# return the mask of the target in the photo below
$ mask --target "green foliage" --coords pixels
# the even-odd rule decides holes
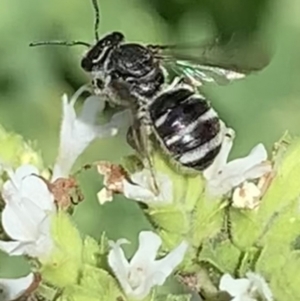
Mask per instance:
[[[149,217],[154,224],[163,229],[169,232],[173,232],[179,234],[185,234],[188,232],[189,228],[189,223],[187,215],[181,210],[175,207],[171,206],[164,206],[166,207],[149,210]]]
[[[117,283],[113,277],[106,271],[102,269],[92,267],[85,265],[82,271],[80,282],[81,289],[87,293],[87,296],[92,292],[97,296],[97,300],[101,300],[102,298],[106,300],[116,300],[117,298],[122,296],[122,293],[118,287]],[[77,295],[77,291],[72,294]]]
[[[261,20],[263,25],[258,34],[276,50],[269,67],[264,71],[243,81],[225,87],[207,86],[213,105],[227,124],[238,130],[235,153],[246,152],[256,141],[264,141],[269,148],[278,136],[287,129],[294,133],[299,133],[300,92],[299,88],[299,43],[295,43],[299,37],[300,29],[298,12],[299,2],[294,0],[288,2],[281,0],[270,2],[266,11],[266,1],[233,1],[227,4],[210,1],[173,1],[105,0],[101,2],[101,33],[116,29],[125,31],[128,40],[143,41],[148,43],[190,40],[197,41],[204,36],[212,36],[216,29],[227,36],[235,30],[246,33],[258,28]],[[21,136],[9,133],[0,128],[0,157],[14,166],[24,163],[32,163],[41,168],[45,167],[40,155],[33,144],[24,142],[24,137],[37,139],[47,162],[53,162],[57,149],[58,126],[60,118],[60,97],[64,91],[71,92],[89,80],[78,66],[83,50],[74,48],[42,48],[30,49],[26,46],[33,40],[62,39],[80,39],[91,41],[93,37],[92,28],[93,14],[90,3],[78,0],[64,3],[57,0],[44,2],[35,0],[17,1],[3,0],[0,21],[0,30],[2,38],[0,64],[0,121],[10,129],[18,131]],[[245,273],[252,267],[267,278],[277,300],[296,300],[300,298],[298,282],[299,250],[295,247],[299,234],[299,220],[298,216],[300,189],[299,139],[294,139],[288,148],[276,160],[276,174],[271,186],[264,197],[257,211],[230,210],[232,242],[227,238],[218,240],[223,229],[224,204],[217,200],[208,202],[203,194],[203,181],[195,176],[172,176],[176,198],[174,205],[163,208],[150,208],[147,213],[163,239],[165,249],[170,249],[187,236],[196,251],[202,249],[197,258],[200,262],[208,262],[222,271]],[[77,283],[78,271],[83,268],[83,263],[94,267],[105,266],[101,256],[107,252],[107,239],[103,238],[100,243],[88,236],[82,241],[77,230],[66,217],[61,216],[55,223],[53,232],[59,247],[43,268],[43,276],[59,286],[67,285],[71,296],[77,296],[78,300],[100,299]],[[134,237],[136,231],[149,226],[139,214],[135,204],[126,201],[126,207],[131,215],[124,214],[124,199],[100,209],[96,202],[95,192],[99,189],[100,181],[94,181],[89,175],[82,182],[85,191],[91,195],[75,216],[79,229],[95,236],[105,230],[113,237],[122,237],[128,232],[128,237]],[[83,160],[87,162],[100,159],[120,160],[125,147],[119,139],[97,143]],[[1,260],[1,273],[15,271],[19,273],[19,266],[14,259]],[[97,280],[111,278],[102,270],[91,274],[90,282],[96,287]],[[65,294],[60,300],[68,299]],[[112,281],[107,287],[114,287]]]
[[[61,211],[53,219],[53,224],[52,233],[55,245],[51,255],[42,265],[41,273],[43,280],[50,284],[62,289],[62,300],[76,300],[80,301],[89,300],[100,300],[103,298],[106,300],[114,300],[122,295],[114,278],[105,270],[101,268],[102,264],[101,259],[103,252],[107,250],[107,239],[103,233],[100,243],[90,237],[86,236],[83,242],[76,228],[72,223],[69,216],[65,213]],[[38,293],[47,298],[49,293],[54,294],[49,287],[46,287]]]
[[[236,267],[238,263],[239,257],[241,253],[239,249],[234,246],[228,239],[223,239],[223,240],[219,238],[218,242],[217,237],[214,239],[208,239],[204,242],[200,253],[198,258],[199,262],[203,262],[204,263],[208,262],[216,268],[223,273],[229,273],[233,271]]]
[[[169,294],[171,295],[166,295],[168,296],[162,300],[164,300],[169,301],[188,301],[192,298],[191,297],[190,295],[173,295]],[[163,299],[156,299],[156,301],[159,301]]]
[[[247,211],[241,210],[231,209],[230,215],[231,225],[231,230],[233,234],[235,244],[242,250],[246,250],[250,248],[255,244],[259,237],[261,233],[263,224],[259,221],[257,217],[258,213],[254,211]]]
[[[0,153],[1,163],[7,164],[9,166],[16,168],[22,164],[34,164],[37,168],[41,169],[44,167],[40,152],[36,148],[35,144],[31,142],[25,141],[22,136],[12,132],[8,132],[1,124],[0,127],[0,145],[3,145],[0,149]]]
[[[57,215],[53,216],[52,225],[52,235],[54,242],[54,248],[49,259],[48,257],[43,263],[41,272],[43,279],[61,288],[77,283],[78,276],[82,265],[82,240],[78,231],[71,221],[69,216],[61,210]]]
[[[207,197],[203,191],[200,177],[197,183],[193,177],[182,176],[181,183],[178,178],[179,172],[175,173],[160,161],[160,165],[156,165],[159,170],[169,175],[176,184],[173,203],[167,206],[151,208],[146,211],[149,218],[163,239],[166,249],[170,249],[184,237],[189,240],[193,247],[180,270],[194,273],[198,269],[190,262],[198,262],[199,268],[210,266],[216,269],[215,276],[228,273],[242,277],[249,271],[256,271],[265,277],[270,282],[271,290],[277,291],[280,300],[285,300],[292,296],[299,296],[300,291],[294,281],[299,278],[292,261],[296,264],[299,260],[299,247],[297,243],[299,239],[300,220],[299,211],[300,187],[299,183],[300,175],[300,140],[295,138],[290,140],[288,145],[282,139],[277,145],[277,150],[274,154],[274,175],[266,194],[261,198],[259,208],[252,210],[237,209],[232,207],[228,208],[228,204],[217,199],[213,200]],[[186,195],[198,200],[191,203],[195,206],[185,205],[185,201],[189,202],[192,198],[184,199]],[[179,201],[175,191],[181,191]],[[197,192],[197,198],[193,192]],[[228,224],[225,223],[227,217]]]
[[[98,264],[99,249],[99,245],[97,241],[91,237],[90,236],[86,236],[84,240],[83,247],[83,262],[90,265],[95,266],[99,265]]]
[[[289,145],[286,152],[283,151],[286,149],[286,142],[282,142],[282,143],[278,148],[277,153],[282,154],[277,157],[276,161],[274,162],[275,166],[275,177],[272,183],[272,185],[263,199],[259,214],[259,221],[263,222],[269,219],[274,212],[279,212],[285,208],[283,207],[289,206],[289,203],[294,201],[300,194],[299,177],[300,179],[300,159],[299,155],[300,147],[300,138],[296,138],[289,141]]]

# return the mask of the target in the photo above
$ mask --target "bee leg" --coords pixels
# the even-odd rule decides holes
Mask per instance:
[[[167,87],[165,91],[172,91],[172,90],[180,88],[180,87],[192,89],[194,92],[199,85],[197,86],[189,77],[183,76],[179,76],[181,77],[175,77],[168,87]]]
[[[158,184],[156,180],[156,178],[154,166],[151,154],[152,154],[152,147],[151,142],[149,138],[151,134],[151,127],[148,125],[142,125],[141,128],[141,141],[142,147],[144,151],[144,155],[146,162],[147,166],[145,166],[149,169],[151,177],[151,186],[153,191],[157,196],[159,193],[159,189]]]
[[[168,90],[172,90],[177,87],[182,85],[183,84],[184,84],[186,79],[184,77],[180,76],[181,77],[177,76],[179,77],[175,77],[170,84],[167,89]]]
[[[153,192],[157,195],[159,194],[159,188],[157,183],[155,174],[153,161],[151,155],[152,149],[151,144],[149,140],[149,136],[151,135],[151,127],[144,124],[135,124],[130,127],[127,133],[127,141],[130,146],[142,157],[144,166],[146,168],[150,171],[151,179],[151,187]]]
[[[142,149],[139,136],[137,129],[133,126],[130,126],[127,132],[126,140],[130,147],[136,151],[137,153],[141,155],[142,153]]]

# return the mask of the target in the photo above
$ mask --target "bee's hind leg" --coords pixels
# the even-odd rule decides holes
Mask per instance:
[[[151,131],[151,127],[145,124],[133,124],[129,129],[127,135],[127,141],[130,146],[141,156],[143,161],[144,167],[150,171],[151,181],[150,185],[151,189],[155,195],[159,195],[159,189],[158,184],[156,178],[154,166],[152,156],[151,157],[152,151],[152,147],[150,139]]]

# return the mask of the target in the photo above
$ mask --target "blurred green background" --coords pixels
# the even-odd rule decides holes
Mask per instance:
[[[182,42],[191,40],[198,41],[205,37],[217,35],[229,36],[232,32],[247,36],[255,30],[274,53],[270,65],[261,72],[227,86],[210,85],[208,89],[213,105],[227,123],[236,130],[237,136],[232,156],[245,155],[257,142],[263,142],[270,151],[272,145],[287,130],[294,134],[300,134],[300,1],[294,0],[100,0],[101,12],[101,34],[116,30],[124,32],[128,40],[152,43]],[[53,0],[49,1],[31,0],[1,0],[0,21],[1,42],[0,47],[0,121],[7,129],[18,132],[27,139],[37,140],[47,164],[51,165],[55,159],[58,142],[58,133],[61,115],[61,97],[63,93],[71,94],[90,79],[80,68],[80,59],[85,49],[80,48],[54,47],[28,48],[28,44],[32,41],[55,39],[93,41],[93,24],[94,16],[90,0]],[[80,175],[86,199],[77,209],[75,219],[80,230],[97,238],[104,229],[112,239],[124,237],[134,240],[128,251],[135,249],[138,231],[151,227],[139,213],[139,208],[134,202],[126,201],[120,197],[112,203],[100,207],[96,199],[96,192],[101,188],[101,178],[92,170]],[[124,141],[119,137],[95,142],[80,159],[76,166],[101,159],[117,160],[128,151]],[[22,275],[26,269],[26,263],[20,258],[9,258],[2,254],[0,260],[0,276]]]

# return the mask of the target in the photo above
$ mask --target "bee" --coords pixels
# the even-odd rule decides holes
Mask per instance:
[[[244,53],[240,58],[236,60],[236,45],[223,44],[216,40],[212,43],[183,45],[146,45],[126,42],[124,35],[120,32],[113,32],[104,36],[100,40],[98,31],[100,20],[99,7],[96,0],[92,0],[95,13],[95,22],[94,27],[96,43],[92,45],[81,41],[66,42],[55,41],[31,43],[31,46],[48,45],[62,45],[69,46],[80,45],[87,46],[88,50],[81,61],[81,67],[91,75],[95,94],[103,96],[110,105],[130,109],[134,118],[133,123],[128,132],[127,140],[145,160],[147,165],[154,175],[152,157],[153,145],[157,144],[172,161],[187,171],[203,171],[211,165],[219,153],[226,131],[225,125],[211,106],[207,98],[200,92],[202,83],[211,82],[223,84],[242,78],[253,71],[260,70],[267,64],[266,59]],[[170,81],[170,73],[177,75]]]

